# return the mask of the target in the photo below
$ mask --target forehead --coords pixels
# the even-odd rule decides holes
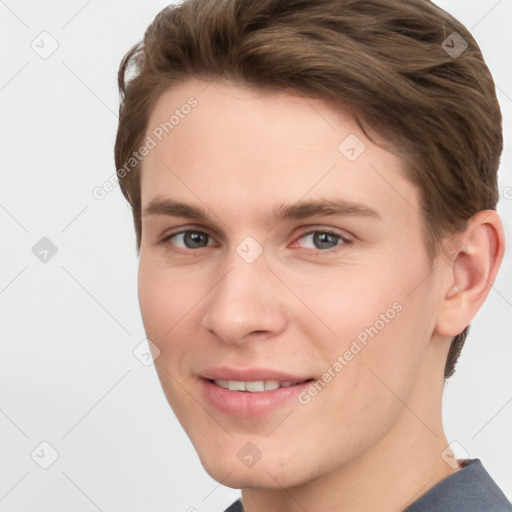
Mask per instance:
[[[142,207],[157,198],[170,197],[204,207],[213,204],[233,217],[239,217],[248,211],[261,212],[264,205],[268,211],[280,204],[318,198],[338,198],[371,206],[384,216],[407,217],[418,214],[419,196],[415,186],[405,178],[403,162],[399,157],[377,146],[365,137],[354,118],[346,111],[325,101],[285,92],[267,93],[222,82],[189,81],[171,88],[162,95],[151,113],[146,135],[155,145],[144,158],[142,168]]]

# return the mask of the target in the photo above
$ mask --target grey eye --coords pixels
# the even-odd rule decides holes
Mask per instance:
[[[341,243],[339,242],[344,242],[343,238],[338,234],[321,231],[315,231],[302,236],[300,240],[302,240],[301,246],[305,248],[318,249],[330,249],[335,247]]]
[[[198,231],[184,231],[184,232],[176,234],[169,238],[169,240],[172,240],[174,244],[178,246],[183,247],[190,249],[202,248],[207,246],[210,238],[208,234]]]

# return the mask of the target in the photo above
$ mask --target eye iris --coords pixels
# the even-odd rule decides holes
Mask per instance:
[[[331,248],[337,245],[338,241],[338,236],[334,234],[318,232],[313,235],[313,240],[316,247],[320,249],[326,249]]]
[[[185,233],[183,239],[185,244],[187,248],[194,248],[203,247],[207,245],[208,234],[203,233],[190,231]]]

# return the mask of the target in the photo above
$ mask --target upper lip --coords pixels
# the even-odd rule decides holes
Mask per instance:
[[[220,380],[249,382],[256,381],[275,380],[281,382],[285,381],[298,382],[302,382],[311,378],[312,377],[307,377],[295,375],[276,370],[261,368],[252,368],[238,369],[226,367],[217,367],[206,370],[200,374],[202,378],[213,380],[220,379]]]

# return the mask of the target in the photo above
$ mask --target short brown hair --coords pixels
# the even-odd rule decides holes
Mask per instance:
[[[497,174],[502,147],[501,114],[492,78],[476,42],[464,26],[428,0],[256,0],[185,0],[182,4],[168,6],[159,13],[146,31],[144,39],[126,54],[120,66],[118,80],[121,98],[119,124],[115,146],[115,161],[122,192],[132,207],[139,250],[141,237],[140,161],[127,169],[126,164],[143,142],[152,108],[163,92],[178,83],[191,79],[225,79],[237,84],[271,92],[285,90],[332,101],[351,110],[365,132],[365,124],[377,133],[403,157],[409,179],[419,188],[426,246],[432,261],[442,247],[442,238],[465,229],[465,221],[477,212],[486,209],[495,209],[498,201]],[[445,378],[451,376],[470,326],[453,338],[445,369]]]

